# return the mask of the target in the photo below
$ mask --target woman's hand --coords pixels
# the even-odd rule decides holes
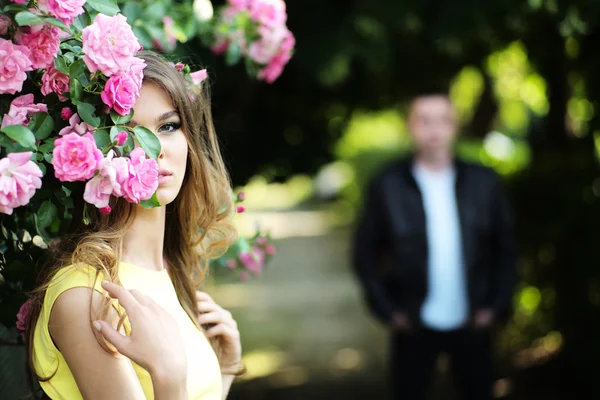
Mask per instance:
[[[126,311],[131,325],[131,336],[125,336],[115,330],[108,322],[100,320],[94,321],[93,325],[103,336],[110,343],[121,353],[148,371],[153,379],[162,380],[168,379],[175,381],[172,383],[184,383],[187,379],[187,358],[186,353],[177,323],[173,317],[157,303],[149,297],[136,290],[128,290],[111,282],[103,281],[102,286],[112,298],[116,298]]]
[[[221,370],[224,375],[234,375],[239,371],[241,364],[241,347],[240,336],[236,322],[229,311],[225,310],[215,303],[213,299],[205,292],[196,291],[198,307],[200,314],[197,320],[200,325],[210,325],[205,334],[209,338],[216,338],[219,342],[220,350],[217,355],[221,366]]]

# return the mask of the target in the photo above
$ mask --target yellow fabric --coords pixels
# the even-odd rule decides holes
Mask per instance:
[[[179,326],[187,349],[188,363],[188,387],[189,399],[200,400],[220,400],[222,395],[222,381],[218,360],[208,340],[192,321],[181,305],[167,271],[153,271],[122,262],[119,267],[119,277],[124,287],[137,290],[151,297],[173,315]],[[44,377],[54,374],[51,379],[40,384],[45,393],[53,400],[78,400],[82,398],[73,376],[64,358],[52,341],[48,328],[49,318],[54,302],[66,290],[77,287],[89,287],[103,293],[104,291],[101,286],[102,276],[96,277],[96,271],[90,267],[82,267],[68,266],[60,270],[53,278],[45,296],[43,306],[35,328],[33,348],[34,363],[37,373]],[[147,399],[154,399],[151,379],[148,372],[134,363],[135,370]],[[126,324],[126,333],[130,329]]]

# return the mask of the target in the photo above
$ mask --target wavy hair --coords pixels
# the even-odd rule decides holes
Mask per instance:
[[[234,211],[229,177],[222,159],[212,120],[210,97],[205,81],[202,90],[195,90],[171,64],[155,53],[144,51],[138,54],[147,64],[144,70],[144,83],[150,83],[165,91],[181,118],[182,125],[188,144],[186,172],[180,191],[174,201],[166,206],[166,217],[164,255],[169,274],[180,302],[194,322],[198,313],[195,291],[203,282],[210,260],[223,254],[238,236],[230,218]],[[82,201],[76,208],[71,233],[64,238],[53,252],[51,260],[40,275],[38,287],[32,293],[32,309],[28,331],[28,363],[30,371],[39,380],[48,380],[52,377],[41,377],[35,370],[33,359],[33,336],[46,291],[53,277],[60,268],[69,265],[90,266],[96,269],[96,280],[101,273],[104,278],[120,284],[119,269],[124,235],[134,219],[137,205],[129,203],[122,198],[111,198],[111,214],[103,215],[94,207],[88,207],[89,224],[82,223],[83,207],[82,196],[73,195]],[[106,317],[111,305],[110,300],[103,297],[100,311],[96,314],[90,308],[90,321]],[[101,346],[107,351],[111,351],[101,336],[96,335]],[[122,315],[119,326],[124,319]]]

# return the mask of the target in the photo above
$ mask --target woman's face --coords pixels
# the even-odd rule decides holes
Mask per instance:
[[[181,127],[181,119],[167,94],[159,87],[151,83],[144,83],[141,88],[140,95],[134,107],[134,118],[131,125],[141,125],[149,129],[156,134],[160,141],[162,149],[158,158],[159,174],[159,184],[157,195],[159,202],[163,205],[171,203],[177,196],[181,188],[186,171],[188,148],[187,139]]]

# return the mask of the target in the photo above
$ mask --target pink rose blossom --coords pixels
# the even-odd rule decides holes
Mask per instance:
[[[44,96],[46,96],[51,93],[56,93],[60,101],[64,102],[68,100],[63,94],[69,92],[70,84],[70,78],[56,69],[52,63],[47,71],[43,74],[42,79],[42,84],[41,91]]]
[[[240,192],[238,195],[238,200],[240,201],[244,201],[246,197],[246,196],[245,192]]]
[[[212,52],[217,55],[221,55],[225,53],[227,50],[229,46],[230,42],[226,40],[222,39],[221,40],[216,42],[211,48]]]
[[[229,259],[226,264],[229,269],[235,269],[237,267],[237,263],[235,259]]]
[[[270,244],[265,247],[265,253],[268,255],[274,255],[276,252],[276,247],[274,245]]]
[[[265,26],[272,27],[285,25],[287,18],[285,1],[281,0],[251,0],[249,6],[249,12],[252,19],[257,22]]]
[[[207,77],[207,73],[206,69],[203,69],[189,74],[192,80],[195,85],[200,85]]]
[[[53,26],[45,24],[41,29],[32,29],[32,33],[23,33],[19,39],[19,44],[26,46],[31,52],[30,60],[34,69],[43,69],[51,66],[58,52],[60,43],[59,33],[59,29]]]
[[[253,247],[251,252],[245,252],[240,254],[239,258],[242,263],[246,269],[254,273],[260,273],[264,265],[264,261],[265,255],[263,251],[256,247]]]
[[[115,140],[116,140],[118,146],[123,146],[127,140],[128,138],[128,133],[125,131],[121,131],[115,136]]]
[[[105,85],[104,90],[101,95],[102,101],[109,107],[114,109],[119,114],[123,116],[128,115],[131,109],[139,96],[139,87],[131,76],[127,74],[112,75]]]
[[[98,174],[86,183],[84,194],[84,200],[89,203],[101,209],[108,207],[110,196],[113,195],[120,198],[123,194],[123,187],[130,177],[130,164],[129,159],[122,157],[114,158],[115,153],[111,149],[106,157],[101,160],[98,166]]]
[[[257,63],[262,64],[268,64],[279,52],[290,30],[283,26],[274,29],[264,26],[258,28],[261,39],[251,44],[248,52],[248,56]]]
[[[10,153],[4,158],[0,159],[0,212],[11,215],[14,208],[26,205],[41,186],[41,178],[43,174],[37,164],[30,160],[33,152],[23,152],[19,153]]]
[[[21,305],[17,314],[17,318],[16,327],[20,334],[22,338],[25,338],[25,334],[28,328],[30,321],[29,321],[31,313],[31,304],[33,300],[29,299]]]
[[[38,0],[37,4],[40,9],[53,15],[67,25],[71,25],[76,17],[84,13],[83,5],[85,4],[86,0]]]
[[[90,132],[82,136],[76,133],[70,133],[56,139],[52,162],[55,172],[55,176],[61,181],[65,182],[84,181],[92,177],[103,157],[102,152],[97,148],[94,138]]]
[[[267,242],[267,239],[263,236],[261,236],[256,239],[257,244],[262,245],[260,246],[264,246]]]
[[[140,147],[136,147],[130,154],[131,163],[130,176],[123,188],[124,192],[124,196],[129,202],[138,203],[142,200],[150,199],[158,187],[158,163],[153,159],[147,159],[144,150]]]
[[[14,45],[11,41],[0,38],[0,94],[8,93],[13,94],[22,90],[23,83],[27,78],[26,71],[31,71],[33,67],[30,57],[30,50],[24,46]]]
[[[174,65],[174,68],[178,70],[178,71],[182,71],[185,67],[185,64],[184,64],[180,62],[178,62],[178,63]]]
[[[1,128],[10,125],[20,125],[27,126],[32,116],[38,112],[48,112],[47,105],[39,103],[34,105],[34,95],[32,94],[17,96],[11,103],[9,111],[3,118]]]
[[[138,93],[141,88],[143,80],[144,74],[143,76],[143,71],[146,65],[143,59],[137,57],[133,57],[131,65],[128,74],[133,80],[136,84],[138,88]],[[139,98],[139,92],[138,95]]]
[[[70,119],[73,115],[73,111],[72,109],[68,107],[64,107],[61,111],[61,118],[66,121]]]
[[[106,215],[110,214],[110,213],[112,210],[110,206],[106,206],[99,209],[100,213]]]
[[[247,10],[249,6],[249,4],[251,0],[227,0],[227,3],[236,11],[240,11]]]
[[[237,213],[243,213],[245,211],[245,207],[241,205],[237,207]]]
[[[94,132],[95,128],[86,123],[81,121],[79,115],[75,113],[70,117],[69,121],[69,125],[59,131],[59,136],[64,136],[68,134],[73,133],[80,135],[85,135],[85,134]]]
[[[295,44],[295,39],[292,33],[289,30],[279,52],[270,62],[266,67],[259,71],[258,78],[264,80],[269,83],[273,83],[281,74],[285,66],[291,58],[293,49]]]
[[[82,37],[84,61],[91,72],[101,71],[104,75],[109,76],[121,72],[127,72],[133,61],[135,55],[140,48],[140,45],[125,17],[121,14],[111,17],[99,13],[92,24],[83,29]]]
[[[4,35],[7,34],[8,30],[8,29],[12,23],[11,19],[8,17],[4,15],[0,15],[0,35]]]

